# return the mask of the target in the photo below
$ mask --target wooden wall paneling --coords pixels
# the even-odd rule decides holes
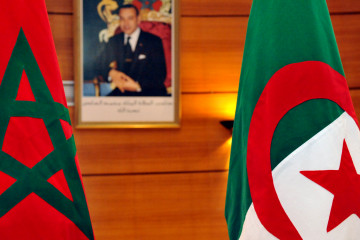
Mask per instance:
[[[182,16],[211,16],[238,15],[236,16],[245,15],[249,15],[251,7],[252,0],[226,0],[228,1],[216,0],[211,1],[209,0],[199,0],[195,1],[189,0],[181,0],[181,12]],[[343,1],[335,0],[327,0],[328,8],[331,13],[351,13],[360,11],[360,2],[357,0],[341,0]]]
[[[142,173],[169,172],[228,170],[231,141],[231,133],[220,125],[219,121],[233,119],[235,110],[237,94],[184,94],[183,99],[183,112],[182,127],[178,129],[146,129],[88,130],[80,129],[75,131],[75,137],[81,169],[83,174],[87,175],[91,174]],[[350,91],[357,115],[360,117],[360,88]],[[73,107],[70,112],[73,116]]]
[[[248,15],[250,11],[252,0],[226,0],[228,1],[216,0],[211,1],[209,0],[199,0],[195,1],[189,0],[181,0],[180,4],[181,12],[181,16],[198,16],[241,15]],[[341,13],[360,12],[360,2],[357,0],[327,0],[328,8],[331,13]],[[47,8],[50,13],[73,13],[73,0],[45,0]]]
[[[352,89],[354,90],[350,90],[350,93],[352,100],[355,110],[358,120],[360,120],[360,89]]]
[[[180,5],[181,9],[181,16],[211,16],[222,15],[220,16],[229,15],[249,15],[250,10],[252,2],[252,0],[228,0],[224,1],[220,0],[212,0],[214,1],[206,0],[199,0],[195,1],[189,0],[182,0]]]
[[[74,55],[73,26],[73,15],[62,15],[50,14],[49,19],[53,37],[54,38],[55,46],[58,58],[61,75],[63,80],[74,80],[74,67],[73,63]]]
[[[355,15],[334,15],[331,17],[332,19],[334,30],[338,45],[343,66],[348,83],[350,88],[360,88],[360,24],[360,13]]]
[[[73,1],[77,1],[75,0],[45,0],[46,5],[49,13],[73,13]]]
[[[181,82],[183,92],[217,92],[230,91],[237,92],[244,46],[247,24],[247,17],[221,18],[199,18],[187,17],[182,19],[181,54]],[[354,15],[336,15],[332,16],[332,20],[349,86],[352,88],[360,87],[360,44],[360,14]]]
[[[341,0],[343,1],[335,0],[327,0],[327,4],[330,12],[333,13],[349,13],[360,12],[360,1],[356,0]]]
[[[194,171],[224,170],[228,169],[231,140],[231,132],[223,127],[220,123],[221,120],[228,120],[234,118],[236,99],[236,94],[184,94],[182,98],[182,120],[180,129],[105,129],[93,130],[79,129],[75,130],[75,138],[82,174],[128,173],[171,172]],[[74,116],[72,107],[70,113]]]
[[[189,174],[160,174],[150,175],[116,176],[84,177],[83,179],[96,240],[117,240],[122,239],[141,240],[145,239],[150,240],[168,239],[177,240],[192,239],[203,240],[223,240],[228,239],[224,212],[227,178],[228,172],[217,172],[213,173]]]
[[[236,92],[238,88],[242,58],[242,54],[244,46],[248,17],[232,17],[228,18],[222,17],[213,18],[187,17],[181,19],[181,38],[180,42],[181,50],[181,86],[183,92],[224,92],[231,91]]]

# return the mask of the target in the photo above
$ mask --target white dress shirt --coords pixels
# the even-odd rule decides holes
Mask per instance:
[[[130,35],[124,34],[125,35],[124,40],[124,45],[128,44],[127,43],[127,41],[128,37],[132,37],[130,39],[130,45],[133,52],[135,51],[136,47],[139,37],[141,31],[139,27]]]

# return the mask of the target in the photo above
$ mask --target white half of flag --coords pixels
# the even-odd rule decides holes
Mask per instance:
[[[352,214],[331,231],[327,232],[327,227],[334,196],[331,192],[302,175],[299,171],[339,170],[340,165],[344,139],[346,142],[357,174],[360,174],[360,134],[359,129],[354,120],[345,112],[333,122],[298,148],[288,156],[274,169],[272,174],[277,195],[285,211],[302,238],[306,240],[353,240],[360,239],[360,221],[357,215]],[[263,227],[257,216],[253,205],[251,205],[246,216],[240,240],[268,240],[277,239]],[[273,220],[276,221],[276,215]]]

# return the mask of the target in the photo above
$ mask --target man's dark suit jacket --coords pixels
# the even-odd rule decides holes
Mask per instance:
[[[128,72],[129,76],[140,84],[142,91],[140,92],[132,92],[126,91],[123,93],[117,88],[112,91],[109,96],[166,96],[166,90],[164,83],[166,76],[166,66],[162,40],[157,36],[141,30],[135,51],[132,64]],[[97,74],[107,81],[109,72],[112,68],[124,72],[124,33],[121,33],[111,38],[106,45],[105,49],[97,60],[95,68],[97,70]]]

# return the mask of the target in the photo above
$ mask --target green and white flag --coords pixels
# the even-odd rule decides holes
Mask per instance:
[[[262,240],[277,239],[286,240],[309,239],[360,239],[360,136],[359,127],[351,100],[325,0],[253,0],[248,26],[239,90],[233,134],[225,213],[231,240]]]

